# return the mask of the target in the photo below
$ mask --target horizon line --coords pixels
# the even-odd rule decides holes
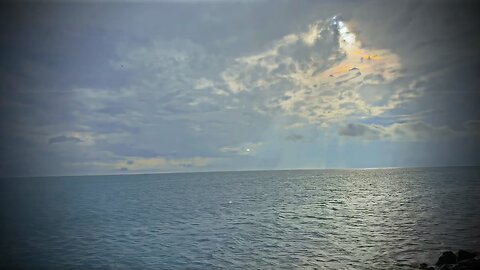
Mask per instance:
[[[442,168],[465,167],[480,167],[480,163],[479,165],[444,165],[422,166],[396,166],[374,167],[343,167],[321,168],[300,168],[278,169],[255,169],[233,170],[190,171],[179,171],[157,172],[137,172],[127,173],[123,172],[119,173],[109,173],[101,174],[103,173],[93,174],[82,174],[60,175],[43,175],[21,176],[0,176],[0,179],[13,178],[40,178],[63,177],[82,177],[105,176],[118,176],[141,175],[169,174],[182,174],[205,173],[215,173],[238,172],[254,172],[277,171],[300,171],[331,170],[368,170],[391,169],[410,169],[433,168]]]

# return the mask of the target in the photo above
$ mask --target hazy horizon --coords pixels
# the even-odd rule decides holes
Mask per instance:
[[[343,167],[321,168],[294,168],[272,169],[263,169],[227,170],[183,171],[166,171],[158,172],[160,171],[144,172],[126,172],[90,174],[67,174],[49,175],[27,176],[0,176],[0,179],[5,178],[5,179],[12,178],[34,178],[79,177],[114,176],[125,176],[167,174],[185,174],[208,173],[232,173],[255,172],[264,172],[287,171],[333,171],[337,170],[339,171],[343,170],[347,171],[350,170],[354,171],[356,170],[360,171],[365,170],[365,171],[372,170],[383,170],[421,169],[438,169],[461,168],[473,168],[480,167],[479,165],[450,165],[446,166],[421,166],[399,167]]]

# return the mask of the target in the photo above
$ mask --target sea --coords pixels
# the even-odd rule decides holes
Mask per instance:
[[[346,169],[184,173],[22,178],[0,178],[0,269],[206,269],[411,269],[423,261],[432,265],[443,251],[462,249],[480,250],[480,167],[446,167],[438,168]]]

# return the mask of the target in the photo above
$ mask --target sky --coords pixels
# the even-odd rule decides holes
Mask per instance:
[[[2,2],[0,10],[0,122],[0,176],[29,176],[247,170],[480,165],[480,93],[477,88],[480,84],[480,22],[473,2],[465,1],[222,1],[93,2]]]

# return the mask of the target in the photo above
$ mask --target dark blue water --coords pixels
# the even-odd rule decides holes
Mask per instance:
[[[461,168],[281,171],[135,175],[1,179],[0,266],[39,269],[227,269],[233,268],[278,269],[307,268],[330,269],[396,269],[420,262],[433,262],[442,250],[463,248],[480,249],[480,168],[467,167]]]

